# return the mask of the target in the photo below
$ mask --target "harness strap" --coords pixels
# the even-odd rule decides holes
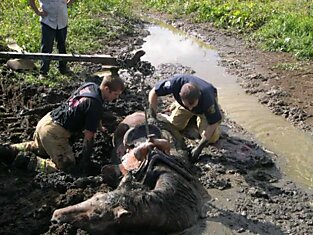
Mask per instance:
[[[194,177],[188,169],[183,166],[176,160],[172,157],[165,154],[161,151],[155,148],[148,154],[148,156],[138,169],[133,171],[135,178],[138,180],[142,179],[144,183],[148,177],[149,179],[149,175],[151,175],[153,168],[157,162],[157,161],[161,161],[164,165],[165,164],[178,173],[183,176],[186,180],[190,181],[194,180]]]
[[[79,94],[80,91],[85,88],[91,85],[96,85],[97,87],[97,84],[92,82],[89,82],[82,85],[82,86],[77,89],[77,90],[73,95],[73,96],[68,99],[68,101],[72,99],[75,99],[85,97],[92,98],[99,102],[101,106],[103,103],[103,101],[97,94],[93,93],[86,92],[81,94]]]
[[[92,98],[94,99],[102,105],[103,101],[102,103],[102,98],[100,101],[100,98],[94,93],[87,93],[87,92],[82,94],[76,95],[71,99],[81,98],[83,97]]]

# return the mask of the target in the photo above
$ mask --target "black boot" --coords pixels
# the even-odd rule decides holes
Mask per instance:
[[[28,166],[30,162],[30,155],[29,157],[28,152],[26,152],[22,151],[18,153],[12,165],[14,167],[21,170],[27,170],[28,168]]]
[[[0,144],[0,162],[2,162],[6,164],[7,165],[11,165],[15,159],[19,151],[16,149],[7,144],[3,145],[4,144]]]

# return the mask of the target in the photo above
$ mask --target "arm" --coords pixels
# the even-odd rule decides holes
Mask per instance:
[[[151,149],[155,147],[164,152],[167,154],[170,154],[170,151],[171,145],[168,140],[165,139],[149,138],[149,141],[141,144],[137,147],[133,149],[134,154],[137,159],[141,161],[143,161],[146,157],[148,153]]]
[[[157,104],[158,104],[157,100],[158,96],[155,91],[155,88],[153,88],[149,93],[148,101],[149,101],[150,108],[153,109],[154,112],[156,112],[157,108]]]
[[[85,130],[84,134],[84,138],[82,152],[82,157],[80,163],[80,170],[84,173],[86,173],[89,167],[90,163],[90,157],[92,153],[93,149],[94,139],[94,133],[90,131],[86,130]]]
[[[153,146],[159,149],[160,150],[161,150],[167,154],[170,154],[171,145],[168,140],[164,139],[157,139],[153,138],[149,141],[154,144],[153,145]]]
[[[40,9],[39,10],[35,3],[35,0],[29,0],[29,4],[30,6],[38,16],[42,16],[43,17],[48,15],[47,12],[44,11]]]
[[[103,120],[100,120],[98,129],[100,130],[98,131],[104,132],[102,133],[107,132],[107,129],[103,126],[102,121]]]
[[[67,0],[67,6],[69,6],[76,0]]]
[[[219,122],[212,124],[210,124],[208,125],[204,132],[202,136],[202,138],[204,138],[209,141],[211,138],[215,130],[219,125]]]
[[[203,149],[209,142],[216,128],[218,127],[219,123],[217,122],[218,123],[210,124],[209,124],[202,135],[202,138],[197,146],[193,149],[192,148],[191,155],[191,162],[193,162],[197,161],[198,158]]]

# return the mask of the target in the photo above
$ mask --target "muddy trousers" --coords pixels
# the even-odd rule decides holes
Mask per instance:
[[[30,151],[36,153],[40,156],[46,157],[50,157],[50,159],[44,159],[37,156],[36,170],[48,172],[55,171],[58,169],[66,171],[70,170],[75,164],[75,159],[74,154],[70,145],[69,144],[70,132],[69,132],[61,126],[53,121],[49,112],[38,122],[34,135],[34,140],[32,141],[16,144],[11,146],[19,151]]]
[[[169,122],[173,124],[180,131],[186,128],[187,125],[190,120],[195,114],[186,109],[177,102],[175,101],[171,106],[172,113],[171,114],[169,118]],[[208,126],[208,123],[206,119],[205,115],[196,115],[197,117],[197,124],[199,131],[201,135],[201,137]],[[216,143],[220,137],[221,133],[221,129],[219,125],[215,130],[209,141],[210,144]]]

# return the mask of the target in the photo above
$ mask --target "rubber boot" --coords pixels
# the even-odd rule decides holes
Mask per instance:
[[[35,172],[50,173],[55,172],[58,170],[53,162],[49,159],[43,159],[30,152],[19,152],[21,153],[17,154],[16,158],[13,164],[14,166],[15,167],[21,170],[25,170],[31,172],[37,171]]]
[[[31,153],[22,151],[18,153],[12,165],[14,167],[21,170],[27,170],[29,162],[30,162],[30,157]]]
[[[43,159],[37,156],[32,155],[30,159],[30,161],[27,167],[28,169],[28,171],[34,171],[38,172],[47,173],[47,174],[52,173],[58,171],[58,170],[55,164],[49,159]]]
[[[0,162],[2,162],[6,164],[7,165],[11,165],[15,159],[19,151],[13,147],[9,145],[6,145],[0,144]]]

